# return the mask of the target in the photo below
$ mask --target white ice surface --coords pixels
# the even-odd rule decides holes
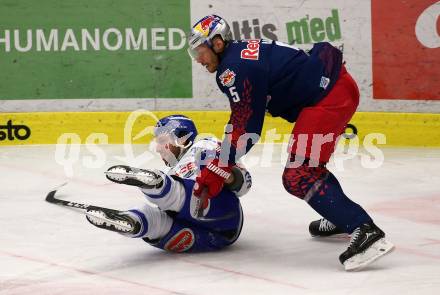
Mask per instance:
[[[339,263],[338,256],[347,247],[348,239],[314,239],[308,235],[308,223],[319,217],[307,204],[284,191],[281,181],[282,166],[280,160],[272,160],[270,167],[250,167],[254,182],[251,193],[242,198],[245,220],[241,238],[233,245],[222,252],[197,254],[171,254],[152,247],[140,240],[132,239],[92,227],[81,214],[44,202],[47,192],[67,179],[69,183],[59,194],[67,199],[119,209],[125,209],[143,202],[142,195],[136,188],[109,183],[102,173],[111,165],[121,163],[112,156],[121,154],[121,146],[105,146],[106,162],[99,168],[86,168],[79,162],[74,165],[73,177],[67,178],[62,167],[55,160],[55,146],[0,147],[0,294],[185,294],[190,295],[265,294],[440,294],[440,150],[418,149],[385,149],[385,163],[377,169],[363,168],[359,156],[344,162],[345,171],[335,171],[334,165],[330,166],[339,179],[346,193],[365,208],[396,246],[396,250],[363,271],[347,273]],[[148,163],[149,167],[161,168],[162,164],[157,158]],[[251,155],[258,155],[262,148],[257,146]],[[82,149],[80,160],[88,154]]]

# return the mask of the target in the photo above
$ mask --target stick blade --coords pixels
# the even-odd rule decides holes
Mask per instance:
[[[67,185],[67,182],[63,183],[64,184],[59,185],[50,191],[46,196],[45,201],[49,202],[50,203],[56,203],[55,195],[59,189]]]

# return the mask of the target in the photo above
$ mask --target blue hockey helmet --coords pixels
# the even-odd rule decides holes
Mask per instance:
[[[174,139],[174,144],[179,147],[186,148],[193,144],[198,133],[198,132],[194,123],[191,119],[183,115],[177,114],[163,117],[157,122],[155,126],[154,133],[156,137],[161,134],[166,134],[171,135]],[[184,142],[180,142],[179,140],[184,139]]]

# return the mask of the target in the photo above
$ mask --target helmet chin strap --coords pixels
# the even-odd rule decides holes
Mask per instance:
[[[176,159],[178,160],[176,161],[179,161],[183,155],[184,153],[193,143],[194,142],[190,141],[185,145],[182,144],[178,142],[178,140],[176,137],[175,142],[175,146],[179,147],[180,149],[180,151]]]
[[[193,142],[191,141],[190,141],[185,145],[178,143],[178,141],[176,138],[175,142],[175,146],[177,146],[181,148],[185,149],[191,146]]]
[[[174,138],[174,145],[181,148],[186,149],[190,147],[193,143],[194,142],[190,141],[185,145],[179,142],[180,141],[187,141],[190,137],[192,133],[192,132],[188,134],[187,134],[184,136],[180,138],[179,139],[176,135]]]

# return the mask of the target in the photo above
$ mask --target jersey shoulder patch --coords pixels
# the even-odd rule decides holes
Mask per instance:
[[[234,84],[236,75],[235,72],[229,69],[226,69],[223,73],[219,75],[219,80],[222,85],[226,87],[229,87],[233,85]]]
[[[219,141],[217,138],[213,137],[205,137],[198,140],[194,143],[192,147],[196,148],[200,148],[208,150],[215,150],[219,142]]]

